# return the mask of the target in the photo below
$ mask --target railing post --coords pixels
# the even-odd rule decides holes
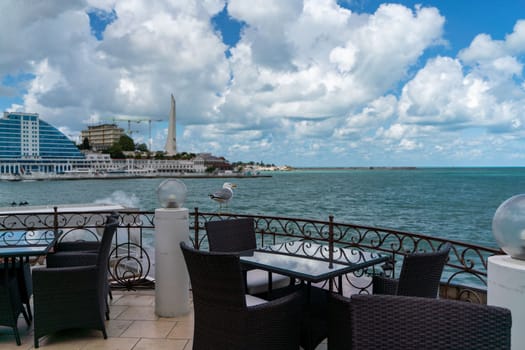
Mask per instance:
[[[57,206],[55,206],[53,207],[54,213],[53,226],[54,234],[54,238],[57,239],[58,239],[58,210]]]
[[[195,207],[194,210],[195,210],[194,217],[194,248],[198,250],[199,248],[200,250],[199,237],[199,220],[198,215],[199,217],[198,207]]]
[[[329,268],[333,268],[333,258],[334,242],[334,238],[333,221],[334,217],[335,216],[331,215],[329,217],[329,234],[328,238],[329,248]]]

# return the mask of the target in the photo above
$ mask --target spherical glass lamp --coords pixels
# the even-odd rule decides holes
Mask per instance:
[[[157,189],[157,196],[161,206],[165,208],[180,208],[186,199],[187,189],[184,183],[177,179],[167,179],[160,184]]]
[[[503,202],[498,208],[495,213],[492,224],[492,231],[495,238],[501,249],[513,258],[525,260],[525,194],[521,194],[512,197]]]

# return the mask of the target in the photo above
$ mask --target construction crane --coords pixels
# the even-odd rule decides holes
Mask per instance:
[[[141,118],[121,117],[113,117],[111,120],[112,122],[127,121],[128,125],[128,130],[127,132],[130,137],[133,131],[131,129],[131,123],[133,122],[138,124],[144,121],[148,122],[149,138],[148,137],[149,145],[149,150],[151,153],[152,149],[152,145],[151,126],[153,121],[157,122],[160,121],[166,121],[162,119],[145,118]]]

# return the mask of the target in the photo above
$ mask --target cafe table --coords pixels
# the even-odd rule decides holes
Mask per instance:
[[[319,342],[326,337],[327,330],[326,313],[326,305],[322,301],[319,305],[314,299],[318,298],[319,288],[312,288],[312,283],[328,281],[329,291],[333,289],[333,279],[337,278],[337,292],[342,295],[343,287],[343,276],[387,261],[389,257],[376,253],[354,248],[344,248],[326,244],[322,244],[307,240],[298,240],[266,246],[256,250],[243,252],[240,257],[241,264],[246,268],[259,268],[274,273],[285,275],[298,280],[306,284],[306,295],[307,305],[303,322],[302,346],[307,350],[314,349]],[[269,289],[271,286],[271,281],[269,281]]]
[[[255,250],[241,253],[240,262],[247,268],[258,268],[285,275],[309,284],[321,282],[338,278],[338,292],[342,294],[342,277],[347,274],[385,262],[389,259],[387,256],[354,248],[344,248],[333,246],[318,243],[308,240],[297,240],[266,246]]]
[[[3,260],[3,276],[7,279],[8,270],[11,269],[16,272],[17,279],[22,293],[21,298],[26,305],[29,319],[32,319],[31,310],[29,304],[29,299],[31,292],[31,278],[29,270],[24,271],[24,264],[30,263],[28,258],[44,256],[51,250],[55,243],[58,235],[52,230],[43,230],[21,231],[4,231],[0,232],[0,260]]]
[[[15,263],[18,258],[24,258],[44,256],[49,252],[56,242],[57,236],[53,230],[40,230],[36,231],[6,231],[0,232],[0,256],[4,261],[4,265],[7,265],[10,261]]]

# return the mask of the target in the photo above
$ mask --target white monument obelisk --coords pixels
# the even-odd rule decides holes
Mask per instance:
[[[168,133],[165,148],[166,155],[170,156],[177,154],[176,145],[176,105],[175,100],[173,94],[171,96],[171,107],[169,119]]]

